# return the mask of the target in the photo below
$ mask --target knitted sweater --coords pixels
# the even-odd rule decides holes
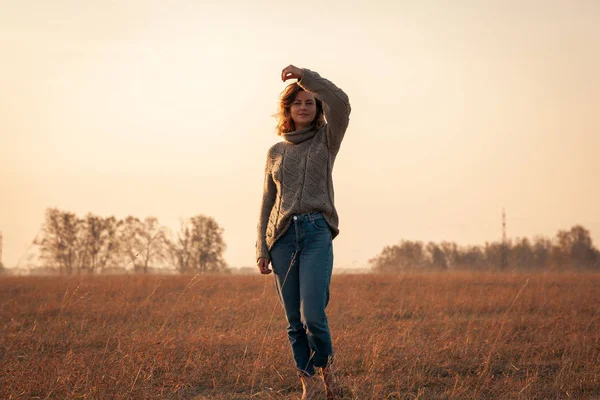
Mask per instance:
[[[323,102],[324,113],[327,123],[318,129],[314,127],[284,134],[285,140],[274,145],[268,150],[266,162],[263,194],[257,231],[256,254],[257,260],[262,257],[270,259],[270,250],[274,244],[288,229],[294,214],[322,212],[332,232],[332,239],[339,235],[338,216],[334,203],[334,191],[332,177],[332,169],[349,121],[349,116],[351,109],[347,95],[332,83],[315,72],[304,69],[303,77],[297,82],[301,87],[312,93]]]

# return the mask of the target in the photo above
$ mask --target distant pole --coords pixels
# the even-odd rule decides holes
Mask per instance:
[[[506,269],[507,265],[507,250],[506,229],[506,215],[504,207],[502,210],[502,244],[501,265],[501,269]]]

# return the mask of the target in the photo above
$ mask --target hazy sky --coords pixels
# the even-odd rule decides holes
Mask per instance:
[[[313,69],[345,90],[352,104],[351,122],[334,168],[335,195],[341,234],[334,242],[336,266],[363,266],[384,247],[404,239],[478,244],[501,239],[501,209],[506,207],[508,236],[553,235],[578,223],[590,229],[596,245],[600,243],[600,7],[598,0],[528,1],[335,1],[288,3],[261,1],[130,1],[0,0],[0,229],[4,236],[4,263],[15,266],[39,231],[47,206],[84,215],[88,212],[103,216],[156,216],[162,224],[176,230],[180,219],[202,214],[213,216],[225,230],[226,259],[231,266],[254,265],[256,230],[266,150],[279,139],[274,130],[278,96],[286,84],[280,81],[280,70],[289,64]]]

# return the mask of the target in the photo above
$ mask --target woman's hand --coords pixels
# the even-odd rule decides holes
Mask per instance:
[[[261,258],[263,257],[259,258],[257,265],[261,274],[269,274],[273,271],[270,269],[269,268],[269,260],[266,258]]]
[[[281,77],[284,82],[289,79],[296,79],[300,80],[302,78],[304,71],[300,68],[296,67],[292,65],[288,66],[282,70],[282,74]]]

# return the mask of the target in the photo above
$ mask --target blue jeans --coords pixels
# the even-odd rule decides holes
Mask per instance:
[[[333,264],[332,233],[321,212],[294,215],[290,226],[284,235],[277,240],[270,252],[278,295],[283,306],[288,324],[287,330],[297,370],[305,376],[312,376],[315,372],[315,367],[324,367],[332,361],[333,353],[330,333],[325,309],[329,300],[329,289]]]

